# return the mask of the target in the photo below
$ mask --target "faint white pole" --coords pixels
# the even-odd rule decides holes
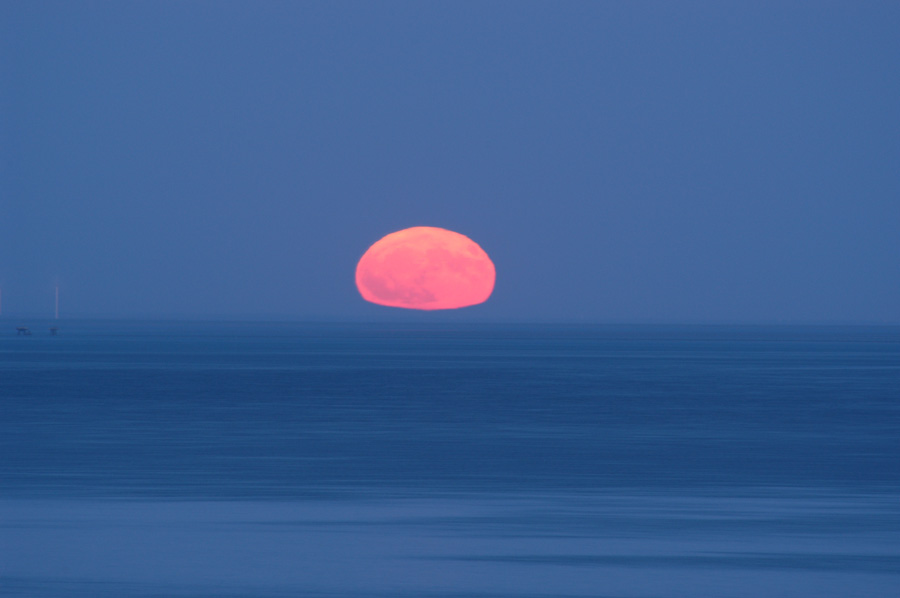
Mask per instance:
[[[57,319],[58,321],[59,315],[59,288],[58,283],[55,288],[55,319]]]

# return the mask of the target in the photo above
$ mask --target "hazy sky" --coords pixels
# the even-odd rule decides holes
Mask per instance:
[[[0,0],[0,280],[4,316],[52,314],[54,282],[59,279],[64,315],[124,317],[572,320],[612,322],[900,322],[900,6],[899,2],[484,2],[53,2]],[[418,224],[454,229],[477,241],[497,264],[497,288],[487,304],[451,313],[413,313],[366,304],[354,289],[354,264],[370,244],[389,232]]]

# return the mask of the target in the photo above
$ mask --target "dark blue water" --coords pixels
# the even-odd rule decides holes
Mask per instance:
[[[37,327],[30,338],[0,331],[0,593],[4,596],[786,596],[898,596],[900,571],[900,328],[451,326],[64,322],[57,338]]]

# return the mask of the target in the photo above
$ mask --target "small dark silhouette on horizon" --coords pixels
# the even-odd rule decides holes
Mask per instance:
[[[32,334],[29,328],[22,326],[16,328],[17,334],[18,335],[24,335],[28,336]]]

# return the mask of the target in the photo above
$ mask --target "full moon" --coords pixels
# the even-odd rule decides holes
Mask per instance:
[[[359,260],[356,271],[356,285],[363,299],[376,304],[410,309],[429,310],[452,309],[479,304],[487,300],[493,291],[495,280],[495,267],[485,251],[476,243],[462,234],[436,227],[412,227],[389,234],[372,245]]]

